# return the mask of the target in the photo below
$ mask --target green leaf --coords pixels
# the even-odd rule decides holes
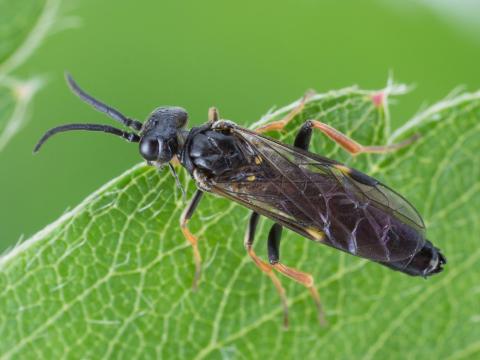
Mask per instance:
[[[59,10],[60,0],[32,0],[28,1],[6,0],[0,0],[0,152],[14,134],[23,126],[27,118],[27,109],[36,92],[40,87],[41,83],[37,78],[25,81],[14,78],[9,74],[25,62],[40,45],[49,33],[55,23],[55,19]]]
[[[377,144],[404,139],[414,133],[421,133],[422,138],[409,147],[388,155],[350,157],[320,134],[315,134],[313,151],[343,160],[393,186],[413,202],[425,216],[429,239],[442,249],[449,261],[444,272],[429,279],[413,278],[378,265],[308,241],[286,230],[282,244],[282,262],[314,274],[329,321],[326,327],[318,326],[315,309],[307,291],[297,284],[282,277],[290,302],[290,329],[283,330],[280,303],[272,284],[253,264],[245,253],[242,242],[249,211],[224,199],[206,195],[191,222],[191,230],[200,237],[199,247],[204,260],[204,269],[198,292],[191,291],[194,269],[192,251],[179,230],[179,216],[185,205],[171,176],[144,165],[138,165],[94,193],[75,209],[2,257],[0,261],[0,351],[4,358],[150,358],[312,358],[389,358],[469,358],[480,352],[478,303],[480,292],[478,284],[480,252],[478,245],[480,226],[477,210],[480,206],[480,131],[480,93],[468,94],[444,101],[421,113],[390,137],[387,99],[402,92],[402,88],[390,86],[381,91],[367,91],[351,88],[315,96],[281,137],[285,141],[292,141],[295,129],[307,118],[321,119],[365,144]],[[265,258],[266,237],[271,221],[263,220],[256,241],[256,252]],[[294,104],[264,117],[262,123],[276,120],[293,108]],[[193,193],[193,185],[182,172],[182,179]]]
[[[37,78],[27,81],[20,81],[9,78],[5,78],[0,83],[0,151],[5,147],[8,142],[23,126],[28,118],[28,112],[29,106],[33,98],[42,85],[42,81]]]
[[[28,1],[0,0],[0,78],[10,73],[27,59],[42,42],[48,34],[55,22],[55,18],[59,10],[60,0],[32,0]]]

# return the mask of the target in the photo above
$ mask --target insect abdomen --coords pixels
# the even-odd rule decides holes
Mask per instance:
[[[440,272],[443,270],[443,265],[447,262],[444,256],[438,248],[434,247],[430,241],[426,240],[426,241],[422,249],[416,253],[413,257],[403,260],[395,262],[380,262],[381,264],[390,268],[407,274],[413,276],[418,276],[427,277]]]

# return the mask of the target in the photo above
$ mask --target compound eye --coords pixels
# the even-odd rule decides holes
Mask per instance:
[[[158,159],[159,153],[159,145],[158,140],[154,139],[142,139],[139,146],[140,153],[145,160],[150,161],[154,161]]]

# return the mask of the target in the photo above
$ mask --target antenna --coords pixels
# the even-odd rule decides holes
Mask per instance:
[[[82,124],[74,123],[60,126],[53,128],[47,131],[37,143],[34,149],[34,153],[38,152],[42,146],[49,138],[58,133],[72,131],[88,131],[103,132],[112,134],[123,138],[130,142],[138,143],[140,141],[140,137],[134,133],[129,133],[111,126],[106,125],[90,124]]]
[[[97,110],[104,113],[111,118],[121,123],[126,126],[138,131],[142,128],[143,124],[140,122],[129,118],[124,115],[119,111],[94,98],[79,87],[79,86],[68,72],[66,72],[65,75],[66,80],[72,92],[80,98],[85,102],[92,106]]]

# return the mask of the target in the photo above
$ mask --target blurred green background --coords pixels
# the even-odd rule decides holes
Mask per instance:
[[[22,237],[29,237],[107,181],[140,161],[136,146],[102,134],[66,134],[51,141],[37,157],[32,155],[32,147],[46,129],[67,122],[113,123],[110,119],[92,110],[69,93],[62,74],[67,68],[87,91],[131,116],[143,120],[156,106],[168,104],[182,106],[189,110],[191,126],[205,121],[208,107],[214,105],[220,108],[222,116],[246,125],[256,120],[274,105],[284,105],[300,97],[308,89],[313,88],[320,92],[356,84],[366,88],[382,88],[391,70],[396,80],[416,85],[416,89],[392,107],[393,124],[401,124],[423,106],[438,100],[461,84],[471,91],[480,88],[480,25],[480,6],[470,1],[440,1],[432,8],[432,1],[318,1],[308,0],[227,2],[185,0],[129,2],[84,0],[64,3],[62,13],[80,20],[80,27],[52,34],[23,66],[14,72],[21,79],[43,74],[49,80],[32,104],[30,121],[0,154],[0,251],[14,244]]]

